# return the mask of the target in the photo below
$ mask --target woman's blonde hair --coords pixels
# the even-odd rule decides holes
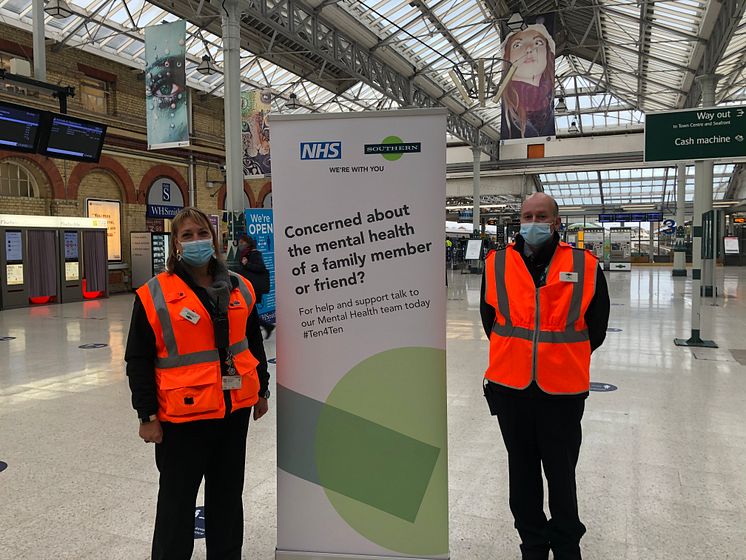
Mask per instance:
[[[212,242],[215,252],[215,259],[221,259],[221,254],[218,245],[216,235],[208,216],[202,211],[194,207],[185,207],[176,214],[171,223],[171,232],[169,256],[167,262],[167,271],[173,274],[176,263],[178,260],[176,247],[176,243],[180,228],[185,221],[190,219],[195,222],[205,227],[210,231]],[[213,262],[211,260],[211,268]]]

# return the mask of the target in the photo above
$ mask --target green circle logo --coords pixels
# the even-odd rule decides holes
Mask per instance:
[[[447,436],[445,401],[446,351],[425,347],[411,347],[389,350],[370,357],[357,365],[341,379],[330,394],[319,415],[315,441],[315,459],[319,482],[335,510],[356,531],[371,541],[390,550],[410,556],[434,556],[448,553]]]
[[[383,139],[382,144],[402,144],[403,140],[396,136],[389,136]],[[397,161],[402,157],[403,153],[389,153],[382,156],[388,161]]]

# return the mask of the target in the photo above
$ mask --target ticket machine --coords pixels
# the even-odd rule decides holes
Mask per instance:
[[[3,243],[3,250],[0,256],[0,305],[5,309],[28,306],[28,275],[25,269],[25,262],[27,258],[26,241],[26,231],[22,228],[0,228],[0,237]]]
[[[62,237],[62,241],[59,245],[59,262],[61,273],[60,299],[62,303],[66,303],[82,301],[83,297],[82,282],[81,275],[82,271],[81,262],[81,231],[76,229],[64,229],[59,232]]]

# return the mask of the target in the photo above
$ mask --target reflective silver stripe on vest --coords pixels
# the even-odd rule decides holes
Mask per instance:
[[[174,356],[178,355],[178,348],[176,342],[173,328],[164,295],[157,276],[146,282],[157,313],[161,326],[161,331],[168,356]]]
[[[577,331],[574,327],[579,319],[582,308],[582,300],[585,277],[585,256],[583,251],[573,249],[573,271],[578,273],[578,281],[574,283],[570,306],[568,312],[565,331],[539,331],[538,342],[551,343],[572,343],[589,341],[588,329]],[[534,329],[519,327],[513,327],[509,314],[509,304],[507,298],[507,290],[505,281],[506,257],[507,250],[497,252],[495,258],[496,289],[498,297],[498,311],[506,316],[506,325],[499,325],[496,321],[491,331],[500,337],[510,337],[534,342]]]
[[[568,329],[564,331],[540,331],[538,339],[539,342],[558,343],[566,343],[583,342],[589,340],[588,330],[577,331]],[[496,324],[491,331],[500,336],[522,339],[533,342],[534,330],[522,327],[502,326]]]
[[[495,280],[498,304],[498,310],[505,319],[505,327],[510,327],[512,324],[510,314],[510,308],[505,281],[506,263],[506,259],[507,249],[495,253]]]
[[[219,355],[217,350],[209,350],[207,351],[203,351],[179,355],[172,355],[165,358],[157,358],[155,363],[157,368],[161,369],[174,368],[185,366],[197,365],[198,364],[214,362],[219,360]]]
[[[217,350],[211,350],[179,355],[156,359],[156,367],[161,369],[174,368],[218,361],[219,359],[219,354]],[[240,341],[228,347],[228,349],[234,356],[248,349],[248,340],[245,338]]]
[[[229,346],[229,350],[234,356],[244,351],[248,350],[248,340],[245,338],[240,341],[236,343]]]
[[[574,285],[567,317],[566,328],[576,324],[580,317],[585,277],[585,260],[584,251],[576,249],[572,249],[573,263],[573,269],[578,275],[577,281]]]
[[[230,275],[236,277],[238,284],[239,289],[241,293],[245,300],[247,307],[251,308],[253,301],[249,289],[241,276],[234,272],[230,272]]]

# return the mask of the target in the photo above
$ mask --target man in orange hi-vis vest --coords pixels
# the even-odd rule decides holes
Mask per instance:
[[[561,221],[556,200],[543,193],[536,193],[525,200],[521,210],[521,230],[514,243],[486,257],[480,310],[484,329],[490,341],[489,365],[485,374],[484,389],[491,413],[497,416],[508,455],[510,506],[521,541],[522,559],[527,560],[548,560],[550,549],[556,560],[581,560],[580,541],[586,529],[579,519],[575,474],[581,443],[581,421],[590,385],[590,355],[605,339],[610,306],[606,281],[595,256],[589,252],[560,242],[558,233]],[[548,483],[550,520],[544,512],[542,467]]]

